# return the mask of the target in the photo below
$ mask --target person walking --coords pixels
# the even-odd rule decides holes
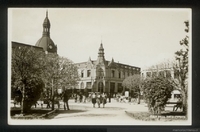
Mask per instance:
[[[82,103],[83,97],[82,93],[81,92],[79,96],[80,96],[79,100],[80,98],[80,103]]]
[[[47,96],[44,100],[44,104],[47,104],[46,108],[50,108],[50,98],[48,97]]]
[[[107,104],[107,98],[106,94],[103,93],[102,95],[102,99],[103,107],[104,109],[106,102]]]
[[[108,95],[109,101],[110,104],[111,102],[111,93],[109,93]]]
[[[97,100],[96,101],[98,105],[98,108],[100,108],[100,104],[102,103],[102,97],[100,93],[97,95]]]
[[[67,106],[67,110],[71,110],[69,108],[68,101],[70,97],[70,95],[67,91],[66,89],[63,95],[64,109],[65,111],[66,109],[66,104]]]
[[[74,98],[75,100],[75,104],[77,101],[77,97],[78,95],[76,93]]]
[[[95,108],[96,100],[96,94],[94,92],[92,95],[92,103],[94,108]]]

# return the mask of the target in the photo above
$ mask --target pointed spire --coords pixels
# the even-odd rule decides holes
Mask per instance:
[[[89,57],[88,61],[91,61],[91,57]]]
[[[48,17],[48,10],[46,10],[46,17]]]
[[[112,59],[109,63],[108,66],[110,66],[114,61],[113,56]]]
[[[113,56],[112,58],[112,62],[114,62]]]
[[[50,36],[50,22],[48,18],[48,10],[46,10],[46,16],[43,23],[43,36]]]
[[[105,63],[104,52],[103,44],[101,42],[98,54],[97,64],[98,63],[104,64]]]

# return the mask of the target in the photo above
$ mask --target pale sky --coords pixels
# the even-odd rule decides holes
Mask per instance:
[[[9,31],[8,29],[9,42],[12,41],[34,45],[42,36],[42,32],[43,30],[42,25],[46,15],[46,10],[48,9],[48,17],[51,24],[50,33],[50,37],[58,47],[58,54],[71,60],[75,63],[87,61],[90,56],[92,60],[96,60],[98,55],[98,50],[102,40],[105,54],[105,59],[110,61],[113,57],[114,61],[143,68],[147,66],[150,66],[162,61],[173,58],[174,52],[180,49],[179,41],[185,37],[186,33],[184,32],[185,26],[184,21],[189,20],[191,25],[191,9],[161,9],[129,8],[9,8],[8,21]]]

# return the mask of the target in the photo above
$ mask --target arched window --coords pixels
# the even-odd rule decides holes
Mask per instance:
[[[98,92],[104,92],[103,89],[103,82],[99,82],[98,87]]]

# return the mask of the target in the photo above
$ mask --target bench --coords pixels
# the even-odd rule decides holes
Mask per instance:
[[[174,106],[173,106],[173,112],[174,110],[177,111],[178,108],[180,108],[181,109],[182,108],[182,102],[167,102],[166,104],[174,104]],[[175,109],[176,108],[176,109]]]

